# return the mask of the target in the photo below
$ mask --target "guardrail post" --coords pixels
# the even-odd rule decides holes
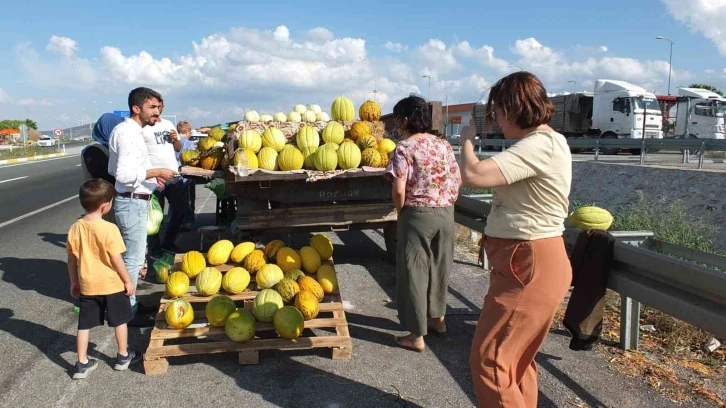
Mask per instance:
[[[621,294],[620,325],[620,345],[623,350],[637,350],[638,348],[639,334],[640,302]]]
[[[502,139],[502,150],[500,151],[504,152],[506,148],[506,139]]]
[[[682,152],[682,164],[684,164],[688,163],[688,158],[689,154],[687,150],[685,148]]]
[[[698,169],[702,169],[703,168],[703,164],[705,152],[705,141],[702,141],[699,150],[699,160]]]
[[[641,166],[644,165],[645,159],[646,146],[645,142],[645,138],[643,138],[641,142],[640,157],[640,164]]]
[[[599,153],[600,149],[599,148],[599,139],[594,142],[596,143],[595,150],[595,160],[596,162],[599,158]]]

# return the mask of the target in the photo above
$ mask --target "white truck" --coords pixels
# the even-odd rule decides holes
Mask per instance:
[[[586,137],[599,138],[628,138],[632,139],[653,138],[663,138],[662,125],[662,113],[655,95],[638,86],[622,81],[598,79],[593,91],[559,95],[550,97],[555,109],[552,119],[549,125],[568,138]],[[481,103],[474,106],[474,115],[477,132],[482,138],[493,139],[504,138],[497,125],[484,130],[485,104]],[[602,149],[603,154],[618,154],[619,148]],[[639,154],[640,149],[631,149],[632,154]]]
[[[726,99],[711,91],[698,88],[679,88],[678,95],[674,109],[676,109],[675,133],[675,137],[684,138],[724,139],[724,118],[726,111]]]

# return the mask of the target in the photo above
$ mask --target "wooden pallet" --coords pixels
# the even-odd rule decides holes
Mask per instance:
[[[237,352],[239,364],[257,364],[259,360],[259,351],[268,350],[295,350],[319,348],[330,348],[332,352],[332,359],[339,360],[352,358],[352,343],[340,293],[337,292],[326,296],[320,304],[318,316],[314,319],[306,321],[304,325],[305,330],[298,339],[290,340],[280,338],[275,331],[272,323],[256,322],[256,338],[245,342],[233,342],[226,335],[223,327],[211,327],[206,320],[204,309],[206,305],[212,298],[189,293],[181,298],[192,304],[195,314],[195,321],[185,329],[169,329],[165,320],[165,311],[172,299],[162,298],[154,327],[151,332],[149,345],[144,357],[144,368],[147,375],[156,375],[165,374],[168,370],[168,358],[189,355]],[[227,295],[240,307],[250,310],[252,302],[259,291],[249,290],[236,295]],[[328,334],[322,330],[318,336],[311,329],[335,329],[335,334]],[[254,278],[250,285],[254,287]]]

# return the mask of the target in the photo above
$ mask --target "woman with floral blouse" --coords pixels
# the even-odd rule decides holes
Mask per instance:
[[[396,277],[397,277],[396,298],[400,322],[409,334],[395,339],[400,346],[420,352],[425,350],[424,337],[429,329],[441,334],[447,332],[444,320],[450,270],[453,266],[454,238],[454,206],[461,183],[459,167],[450,144],[445,139],[431,134],[431,118],[427,102],[421,97],[412,95],[396,103],[393,110],[394,120],[404,138],[397,146],[387,168],[387,173],[393,182],[393,200],[398,213]]]

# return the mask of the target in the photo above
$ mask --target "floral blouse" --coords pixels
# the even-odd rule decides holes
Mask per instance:
[[[388,177],[392,179],[406,179],[405,206],[414,207],[447,207],[453,205],[457,199],[462,177],[451,145],[445,140],[432,135],[421,138],[410,138],[401,141],[396,148],[386,169]]]

